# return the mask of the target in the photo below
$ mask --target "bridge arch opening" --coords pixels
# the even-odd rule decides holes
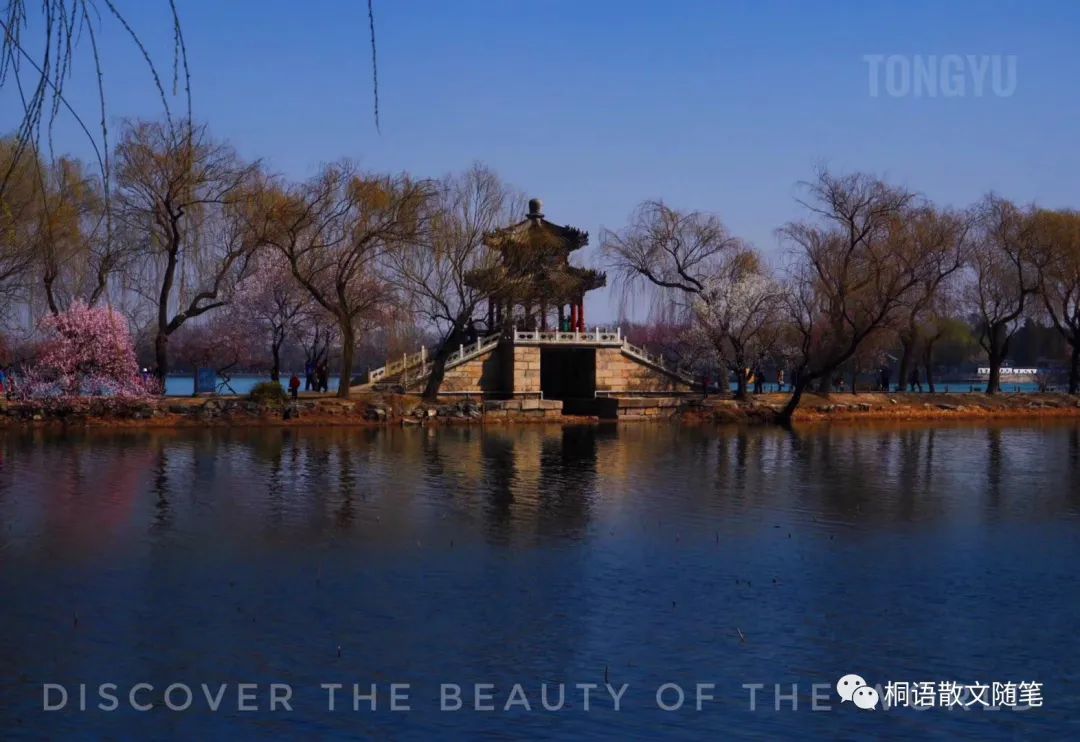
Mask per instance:
[[[592,348],[542,348],[540,354],[540,386],[545,399],[565,400],[570,399],[590,399],[596,396],[596,350]]]

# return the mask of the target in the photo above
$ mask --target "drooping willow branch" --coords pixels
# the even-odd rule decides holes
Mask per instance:
[[[40,152],[43,132],[48,135],[48,151],[52,152],[52,129],[61,111],[68,112],[91,143],[104,187],[108,193],[111,179],[104,75],[98,42],[98,27],[102,22],[99,4],[121,25],[142,55],[151,73],[167,119],[172,123],[172,114],[161,78],[146,47],[135,30],[111,0],[42,0],[36,14],[26,0],[9,0],[0,21],[3,37],[0,47],[0,88],[12,80],[23,102],[23,114],[15,132],[19,155],[30,149]],[[100,121],[97,133],[92,132],[65,95],[64,85],[77,63],[76,54],[84,32],[97,79],[98,102]],[[186,119],[190,127],[191,115],[190,75],[186,50],[175,0],[168,0],[174,36],[173,75],[173,93],[177,93],[181,69],[184,75],[186,99]],[[24,30],[39,17],[43,31],[39,42],[31,45],[24,37]],[[28,95],[24,91],[21,75],[25,66],[38,76]],[[0,175],[0,197],[4,192],[14,167]]]
[[[368,14],[370,34],[372,61],[373,92],[374,104],[374,121],[377,132],[381,132],[379,117],[379,105],[378,82],[375,26],[373,10],[373,0],[368,0]]]

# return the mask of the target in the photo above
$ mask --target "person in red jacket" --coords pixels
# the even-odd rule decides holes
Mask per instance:
[[[299,390],[301,383],[299,378],[294,372],[290,379],[289,383],[289,387],[291,395],[293,400],[297,400]]]

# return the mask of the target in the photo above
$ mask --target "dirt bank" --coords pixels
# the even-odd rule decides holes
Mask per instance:
[[[1068,417],[1080,417],[1080,398],[1058,393],[1028,393],[988,395],[980,393],[947,394],[913,393],[836,393],[829,395],[806,394],[795,416],[795,423],[862,420],[942,420]],[[720,398],[712,398],[687,405],[682,415],[685,420],[728,422],[769,422],[774,420],[787,401],[787,394],[764,394],[743,402]]]
[[[139,401],[100,399],[62,403],[0,402],[0,427],[37,427],[170,428],[207,427],[354,426],[595,422],[597,418],[562,415],[560,402],[549,400],[484,401],[451,399],[423,403],[417,396],[365,393],[348,400],[309,394],[288,405],[261,404],[242,397],[173,398]],[[1080,417],[1080,398],[1055,393],[987,395],[983,394],[841,393],[829,395],[807,394],[795,417],[796,425],[836,421],[911,421],[1001,419],[1032,419]],[[619,419],[675,419],[685,423],[773,423],[788,398],[785,394],[765,394],[743,401],[717,397],[655,400],[665,414],[656,416],[636,415]]]
[[[298,401],[281,404],[258,403],[245,397],[166,398],[143,400],[93,399],[46,403],[9,401],[0,403],[0,427],[36,427],[158,428],[215,427],[341,426],[424,425],[439,424],[533,422],[580,422],[589,419],[561,415],[562,403],[540,400],[481,401],[453,399],[425,402],[414,396],[368,393],[358,394],[348,400],[312,394],[301,394]]]

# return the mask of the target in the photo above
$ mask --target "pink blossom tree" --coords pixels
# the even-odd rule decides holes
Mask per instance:
[[[41,323],[42,338],[36,360],[30,366],[23,389],[24,396],[39,398],[111,396],[134,397],[144,396],[148,391],[140,375],[131,335],[126,319],[118,312],[108,307],[91,307],[78,299],[65,311],[47,316]]]
[[[253,272],[238,284],[233,302],[232,320],[248,327],[253,335],[270,351],[270,378],[277,382],[280,377],[282,347],[289,336],[298,331],[307,314],[314,310],[314,302],[309,294],[294,278],[287,260],[280,253],[265,251],[256,256]]]

